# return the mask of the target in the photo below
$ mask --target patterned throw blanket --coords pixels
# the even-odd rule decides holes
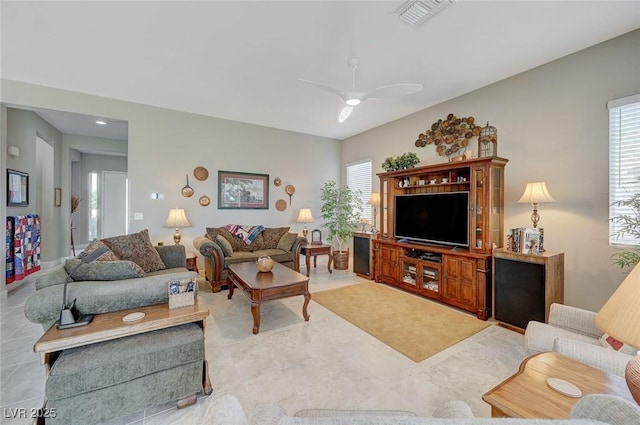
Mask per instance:
[[[222,226],[229,231],[233,235],[243,240],[247,245],[251,244],[254,240],[264,229],[264,225],[250,226],[246,226],[229,224],[229,225]]]

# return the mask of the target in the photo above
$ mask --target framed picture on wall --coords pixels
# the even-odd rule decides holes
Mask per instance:
[[[29,201],[28,197],[29,191],[29,174],[27,173],[9,169],[7,169],[7,206],[29,206]]]
[[[269,174],[246,173],[242,172],[224,171],[218,170],[218,177],[219,188],[218,193],[218,209],[269,209]]]

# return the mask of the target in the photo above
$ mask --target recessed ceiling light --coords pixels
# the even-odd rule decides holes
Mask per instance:
[[[108,124],[104,121],[100,120],[96,120],[95,123],[99,125],[106,125]]]

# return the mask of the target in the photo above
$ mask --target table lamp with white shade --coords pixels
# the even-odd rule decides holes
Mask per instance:
[[[538,204],[541,203],[556,202],[554,198],[550,195],[545,182],[528,182],[524,192],[518,202],[519,203],[530,203],[533,207],[533,211],[531,218],[534,228],[536,228],[540,218],[538,211]]]
[[[614,338],[632,347],[640,348],[640,264],[637,264],[597,314],[595,318],[595,323],[597,327]],[[640,404],[640,354],[636,353],[635,357],[626,365],[625,378],[630,391],[635,401]]]
[[[376,226],[375,228],[376,222],[377,208],[380,204],[380,193],[376,192],[372,192],[368,201],[368,204],[372,205],[373,218],[371,227],[371,231],[374,235],[376,232]]]
[[[303,228],[303,236],[306,238],[308,234],[308,230],[306,226],[307,223],[312,223],[314,220],[310,209],[308,208],[303,208],[299,210],[299,215],[296,222],[300,223],[304,223]]]
[[[185,210],[181,208],[174,208],[170,209],[168,217],[163,227],[175,228],[175,232],[173,236],[174,242],[177,245],[179,245],[181,239],[180,228],[185,227],[191,227],[191,223],[189,221],[186,216]]]

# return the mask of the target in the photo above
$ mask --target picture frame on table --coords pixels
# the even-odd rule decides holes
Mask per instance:
[[[229,171],[218,170],[218,209],[269,209],[269,174],[264,174]]]
[[[12,207],[20,207],[29,205],[29,174],[25,172],[21,172],[16,170],[7,169],[7,193],[6,191],[7,206]]]

